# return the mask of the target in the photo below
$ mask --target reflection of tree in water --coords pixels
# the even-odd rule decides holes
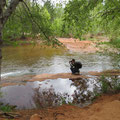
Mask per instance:
[[[87,79],[80,78],[76,80],[73,80],[73,81],[72,85],[76,86],[76,90],[74,91],[73,100],[73,104],[78,104],[82,106],[87,102],[90,102],[93,96],[93,93],[92,92],[88,90],[89,85],[88,83],[87,85],[88,81]]]
[[[69,99],[70,96],[66,93],[62,94],[60,93],[56,93],[54,89],[55,88],[50,87],[52,88],[42,90],[39,88],[34,89],[34,93],[35,93],[33,97],[34,102],[37,108],[42,108],[54,106],[58,106],[63,104],[64,102],[66,104],[67,103],[66,100],[67,98],[69,102],[70,98]]]
[[[33,99],[35,104],[37,108],[41,108],[54,106],[58,106],[64,104],[68,104],[83,105],[87,102],[91,103],[89,101],[91,100],[93,96],[92,92],[88,90],[88,86],[90,86],[86,83],[89,82],[85,79],[76,79],[78,80],[73,80],[73,82],[74,83],[70,84],[76,87],[76,89],[72,95],[72,96],[67,93],[65,93],[63,94],[58,92],[56,93],[53,87],[49,88],[50,89],[45,89],[41,90],[39,86],[39,88],[35,88],[34,91],[35,95],[34,93]]]

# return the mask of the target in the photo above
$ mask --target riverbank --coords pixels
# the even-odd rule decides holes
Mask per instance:
[[[57,107],[42,109],[36,110],[38,109],[26,110],[22,110],[16,111],[14,112],[21,115],[21,117],[13,120],[74,120],[72,119],[77,120],[119,120],[120,118],[120,113],[119,115],[120,109],[120,94],[114,94],[116,95],[111,94],[109,95],[103,95],[98,98],[90,105],[86,107],[82,108],[76,107],[78,106],[68,105],[64,105]],[[3,119],[2,119],[0,120],[5,120]]]
[[[97,35],[91,35],[87,34],[89,35],[84,35],[84,39],[78,40],[80,39],[70,38],[58,38],[58,39],[68,50],[81,53],[90,53],[101,52],[105,53],[103,52],[110,53],[119,54],[119,48],[115,47],[115,45],[110,44],[110,41],[108,37],[107,36]],[[117,46],[117,43],[116,44]]]
[[[102,52],[106,51],[105,52],[115,53],[119,54],[119,48],[115,47],[115,44],[113,47],[110,43],[110,41],[108,37],[100,34],[101,35],[97,34],[96,35],[90,34],[86,34],[88,35],[84,35],[81,39],[81,40],[74,38],[56,38],[59,42],[63,44],[64,45],[62,46],[57,46],[56,44],[56,47],[62,47],[64,46],[65,49],[75,52],[84,53],[89,53]],[[50,46],[46,45],[46,41],[42,40],[39,35],[35,37],[26,37],[23,39],[24,38],[19,38],[9,42],[5,43],[4,42],[4,46],[8,46],[9,44],[9,46],[14,45],[14,46],[25,45],[29,45],[33,44],[34,45],[38,45],[42,47],[54,47],[50,45],[48,45]]]
[[[73,38],[58,38],[58,39],[62,44],[63,42],[63,46],[64,44],[66,48],[71,51],[83,53],[94,53],[98,51],[100,51],[100,50],[97,46],[96,48],[96,43],[93,41],[83,40],[81,41],[77,39]]]
[[[110,94],[104,94],[98,97],[94,100],[92,104],[82,108],[72,105],[63,104],[62,106],[46,108],[36,109],[22,110],[17,110],[13,111],[13,116],[17,115],[21,116],[17,118],[14,118],[14,120],[74,120],[113,120],[119,120],[120,118],[120,113],[119,115],[120,107],[120,93],[116,94],[108,93]],[[107,71],[99,72],[93,72],[93,71],[86,73],[81,73],[81,75],[72,75],[71,73],[67,73],[49,74],[44,74],[33,76],[31,80],[27,80],[26,82],[43,81],[47,79],[67,78],[68,78],[74,81],[74,80],[86,78],[85,79],[92,77],[90,76],[97,76],[97,77],[106,75],[107,76],[119,76],[120,74],[120,70],[105,70]],[[12,85],[11,83],[11,85],[9,84],[11,87]],[[1,120],[5,120],[3,119],[1,118]],[[24,84],[26,84],[25,82]],[[6,117],[7,119],[7,116]]]
[[[20,85],[24,85],[28,82],[32,82],[39,81],[39,82],[44,81],[50,79],[55,80],[53,79],[63,78],[67,78],[71,80],[84,79],[95,78],[95,76],[110,76],[108,77],[113,76],[119,76],[120,74],[120,70],[118,69],[114,70],[108,70],[100,72],[95,71],[85,72],[81,72],[80,74],[76,75],[74,75],[70,73],[62,73],[50,74],[46,73],[38,75],[27,75],[15,77],[11,77],[10,79],[10,76],[8,81],[8,78],[6,78],[2,79],[1,84],[0,86],[3,87],[9,86]]]

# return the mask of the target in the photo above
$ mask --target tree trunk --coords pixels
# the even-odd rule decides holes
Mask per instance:
[[[1,69],[2,57],[2,28],[0,28],[0,82],[1,80]]]
[[[3,10],[6,4],[6,0],[0,0],[0,83],[1,81],[1,70],[2,56],[2,43],[3,43],[2,39],[2,35],[3,21],[4,21],[3,18]]]
[[[3,44],[2,35],[2,27],[3,29],[1,20],[0,18],[0,83],[1,81],[1,69],[2,57],[2,42]]]

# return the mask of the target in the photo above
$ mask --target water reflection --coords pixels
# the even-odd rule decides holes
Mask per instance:
[[[86,77],[88,78],[81,78],[69,80],[70,79],[63,79],[59,78],[55,80],[53,80],[49,79],[42,82],[37,82],[39,81],[33,82],[29,82],[24,85],[20,85],[4,87],[1,88],[1,92],[2,92],[4,96],[1,99],[0,97],[0,102],[2,102],[5,104],[9,103],[11,105],[16,105],[18,109],[23,109],[40,108],[56,106],[64,104],[73,104],[78,106],[83,107],[91,103],[93,98],[95,97],[96,93],[105,93],[109,92],[111,93],[120,91],[120,77],[119,75],[115,75],[109,76],[111,75],[97,76],[90,76],[90,75]]]
[[[88,84],[88,80],[83,79],[77,80],[72,81],[68,79],[59,79],[61,78],[54,80],[48,80],[41,82],[30,82],[25,85],[21,85],[11,86],[1,88],[1,92],[2,91],[4,96],[1,98],[0,99],[1,102],[5,102],[3,103],[5,104],[9,103],[11,105],[15,105],[20,109],[26,108],[26,109],[42,107],[48,107],[53,106],[60,105],[64,103],[73,103],[81,106],[86,104],[87,103],[91,104],[90,103],[91,99],[93,96],[93,94],[90,94],[93,92],[95,83],[94,81],[90,84]]]
[[[14,86],[2,87],[1,90],[2,91],[4,96],[1,99],[0,97],[0,101],[1,101],[7,104],[8,102],[11,105],[17,105],[17,108],[21,109],[26,108],[28,109],[36,107],[34,101],[33,102],[33,97],[35,94],[35,90],[36,88],[40,88],[40,91],[48,90],[52,88],[50,87],[52,87],[57,95],[57,93],[61,94],[68,93],[69,95],[73,94],[74,90],[76,89],[75,86],[70,86],[72,82],[68,79],[59,79],[55,80],[48,80],[41,82],[30,82],[25,85],[18,85]]]

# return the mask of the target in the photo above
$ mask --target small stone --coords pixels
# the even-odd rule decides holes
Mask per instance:
[[[30,120],[41,120],[42,118],[40,115],[36,114],[35,114],[31,116]]]

